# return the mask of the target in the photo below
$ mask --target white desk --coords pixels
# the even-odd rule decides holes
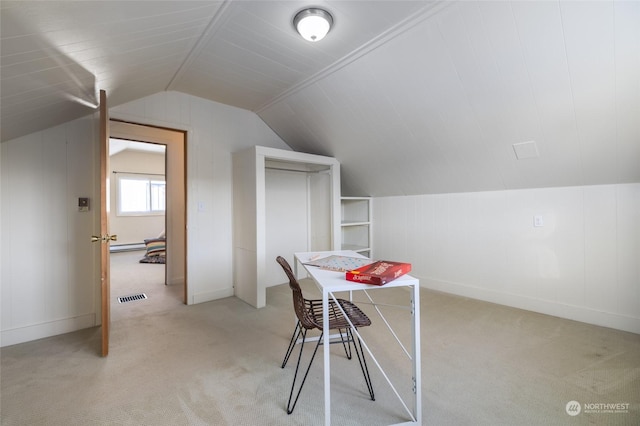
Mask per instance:
[[[350,291],[364,291],[407,286],[412,288],[410,307],[412,315],[412,346],[409,351],[404,350],[412,361],[413,369],[413,384],[414,396],[413,407],[409,408],[403,400],[385,373],[367,344],[359,333],[354,331],[362,341],[364,347],[387,381],[406,410],[412,421],[400,424],[407,425],[421,425],[421,375],[420,352],[420,313],[419,280],[409,275],[405,275],[382,286],[369,285],[347,281],[344,272],[337,272],[313,266],[305,265],[309,261],[332,255],[338,255],[354,257],[365,257],[353,251],[327,251],[325,252],[303,252],[295,253],[294,272],[297,277],[297,269],[298,263],[302,264],[322,293],[323,307],[323,327],[325,331],[324,337],[329,335],[328,324],[329,319],[328,310],[328,304],[329,298],[336,299],[335,292]],[[331,421],[330,381],[330,344],[324,344],[324,379],[325,425],[330,425]],[[393,333],[387,321],[383,317],[384,322]],[[381,312],[377,310],[381,316]],[[402,345],[398,339],[398,343]]]

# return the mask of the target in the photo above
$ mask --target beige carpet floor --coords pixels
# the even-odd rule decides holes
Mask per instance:
[[[267,307],[257,310],[234,297],[191,306],[177,304],[138,315],[122,315],[112,323],[110,356],[99,358],[100,327],[3,348],[0,352],[0,413],[1,425],[319,425],[323,423],[322,377],[322,352],[317,357],[294,413],[288,416],[284,410],[293,373],[295,359],[284,369],[279,368],[293,327],[291,296],[287,284],[267,289]],[[422,389],[423,423],[429,425],[640,425],[640,336],[459,297],[423,290],[421,294],[422,326]],[[356,360],[347,361],[338,346],[332,346],[332,420],[334,425],[383,425],[407,421],[407,416],[374,366],[371,372],[377,401],[369,400]],[[393,340],[369,306],[363,305],[375,324],[361,331],[405,396],[409,391],[410,362],[393,347]],[[401,339],[408,339],[408,312],[392,308],[383,308],[393,325],[406,331],[400,333]],[[408,299],[408,293],[403,289],[382,289],[375,292],[376,301],[394,304]],[[575,399],[585,408],[576,416],[567,415],[566,405]],[[313,297],[314,285],[306,280],[302,281],[307,297]],[[621,412],[610,412],[601,404],[623,404]]]
[[[146,315],[151,313],[165,311],[178,307],[183,304],[184,285],[180,284],[165,285],[165,264],[148,264],[138,262],[145,256],[146,250],[111,253],[111,317],[112,321]],[[119,303],[117,298],[134,295],[143,293],[149,298],[143,303]]]

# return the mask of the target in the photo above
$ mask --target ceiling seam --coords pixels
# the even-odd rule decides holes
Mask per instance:
[[[388,30],[351,52],[336,61],[308,78],[294,85],[263,105],[254,110],[255,113],[259,114],[268,108],[316,82],[323,79],[362,57],[382,46],[402,34],[444,9],[449,7],[454,3],[444,2],[438,2],[433,4],[429,4],[402,21],[397,25]]]
[[[191,65],[196,58],[203,49],[205,45],[213,36],[218,29],[217,25],[233,0],[224,0],[209,23],[204,30],[199,38],[189,52],[165,88],[165,91],[172,90],[175,84],[185,71],[189,65]]]

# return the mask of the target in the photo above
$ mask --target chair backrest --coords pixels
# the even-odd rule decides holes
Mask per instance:
[[[305,300],[303,296],[301,288],[287,260],[281,256],[277,256],[276,260],[284,270],[289,280],[289,285],[293,294],[293,299],[294,309],[297,317],[303,327],[308,329],[317,328],[316,322],[309,314],[309,310],[307,309]]]

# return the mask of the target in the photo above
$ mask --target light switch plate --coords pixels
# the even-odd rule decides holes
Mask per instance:
[[[544,223],[543,216],[539,215],[535,215],[534,218],[534,227],[543,227],[544,225]]]
[[[78,200],[78,210],[81,212],[85,212],[89,211],[89,198],[87,197],[79,197]]]

